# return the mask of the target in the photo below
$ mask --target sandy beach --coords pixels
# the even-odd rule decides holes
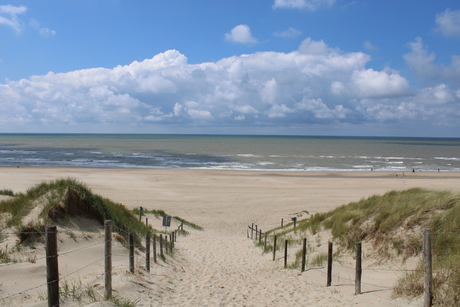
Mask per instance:
[[[286,306],[301,305],[322,306],[367,306],[371,303],[375,306],[420,306],[420,300],[391,299],[391,290],[371,286],[376,283],[390,287],[398,277],[395,272],[377,272],[369,278],[369,285],[363,285],[363,294],[355,296],[353,283],[344,277],[355,274],[344,270],[335,272],[344,279],[334,281],[332,287],[325,288],[325,278],[319,270],[308,270],[302,274],[297,270],[283,270],[281,262],[271,261],[271,255],[265,255],[246,238],[247,225],[254,223],[264,230],[278,226],[283,217],[286,221],[294,214],[306,210],[311,214],[328,211],[338,206],[392,190],[402,190],[416,187],[460,191],[460,173],[454,172],[335,172],[281,172],[142,169],[50,168],[0,168],[0,189],[10,189],[16,192],[22,192],[40,182],[69,177],[74,178],[86,184],[96,193],[132,208],[140,206],[150,209],[160,209],[204,227],[203,231],[191,230],[189,236],[179,238],[174,258],[161,265],[153,265],[150,273],[142,272],[132,277],[122,267],[117,274],[114,288],[120,296],[139,301],[137,306]],[[0,298],[21,288],[26,289],[43,283],[45,268],[38,260],[35,265],[23,263],[17,266],[1,267]],[[14,302],[17,306],[40,304],[34,291],[0,302],[6,306]],[[78,278],[85,284],[100,283],[91,269],[79,272]],[[101,255],[95,255],[88,249],[74,256],[86,258],[89,263],[98,259]],[[75,258],[60,257],[60,264],[71,269],[77,266]],[[126,260],[121,257],[113,261],[121,266]],[[64,244],[69,244],[67,248],[72,249],[72,240],[62,240]],[[120,255],[128,252],[117,246]],[[159,226],[161,222],[152,220],[152,224]],[[91,240],[98,238],[96,234]],[[4,281],[6,275],[9,282]]]

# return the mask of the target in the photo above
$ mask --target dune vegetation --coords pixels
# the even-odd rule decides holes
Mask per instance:
[[[375,196],[345,205],[328,212],[315,214],[306,219],[298,221],[296,227],[292,228],[292,223],[272,230],[268,233],[276,232],[277,236],[283,236],[292,241],[292,245],[299,244],[301,235],[307,233],[314,235],[323,231],[328,231],[332,236],[334,243],[338,244],[341,250],[353,251],[357,242],[365,242],[371,245],[373,251],[370,256],[374,257],[376,261],[399,261],[404,262],[411,258],[417,257],[421,259],[422,249],[422,231],[425,227],[431,230],[432,236],[434,305],[441,306],[458,306],[460,302],[460,269],[458,265],[460,261],[460,194],[448,191],[439,191],[415,188],[403,191],[392,191],[380,196]],[[414,271],[408,272],[402,277],[394,288],[393,295],[398,296],[418,297],[423,294],[423,264],[421,260]],[[313,259],[311,265],[322,264],[326,259]],[[266,252],[273,247],[268,246]],[[301,258],[299,253],[297,261]],[[318,256],[324,258],[323,254]]]
[[[137,209],[129,210],[122,204],[93,193],[86,185],[73,179],[66,178],[39,184],[29,189],[24,193],[14,193],[9,190],[3,190],[3,195],[7,195],[11,198],[0,202],[0,210],[1,220],[0,229],[7,228],[13,228],[22,242],[29,240],[39,240],[47,226],[55,223],[66,224],[71,218],[78,217],[92,219],[103,225],[105,220],[111,220],[113,230],[126,239],[129,232],[134,234],[136,244],[140,243],[140,239],[147,231],[160,232],[147,225],[139,220]],[[158,215],[167,215],[163,210],[151,210]],[[31,211],[35,210],[33,219],[26,218]],[[193,224],[178,217],[174,217],[180,222],[184,222],[188,224]]]

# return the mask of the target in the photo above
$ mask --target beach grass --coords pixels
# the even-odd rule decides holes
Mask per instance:
[[[433,268],[434,272],[434,304],[440,306],[456,306],[460,300],[460,270],[458,266],[460,259],[460,194],[454,192],[414,188],[409,190],[399,191],[391,191],[381,196],[374,196],[344,205],[325,213],[316,213],[309,218],[297,221],[297,227],[293,228],[289,225],[271,230],[269,234],[286,237],[295,233],[302,234],[308,233],[314,235],[322,231],[329,231],[341,250],[353,251],[357,242],[363,242],[370,243],[374,251],[371,255],[381,261],[398,258],[403,262],[422,254],[422,229],[427,228],[432,231]],[[396,296],[403,296],[416,297],[423,294],[423,264],[420,262],[415,270],[407,272],[399,281],[392,292]],[[321,265],[325,260],[325,255],[319,255],[310,263],[314,265]],[[301,258],[297,255],[296,262]]]
[[[17,193],[13,198],[0,202],[0,213],[6,213],[10,216],[6,219],[5,226],[15,228],[22,243],[39,233],[43,234],[45,227],[57,221],[64,222],[68,219],[74,217],[83,217],[93,219],[103,224],[105,220],[111,220],[112,224],[113,230],[126,238],[130,232],[134,233],[136,242],[140,242],[140,237],[150,230],[155,230],[150,227],[138,221],[135,215],[121,204],[93,193],[90,188],[82,183],[70,178],[47,182],[43,182],[27,190],[26,193]],[[24,217],[34,208],[41,204],[43,207],[38,216],[40,218],[36,221],[23,224]]]

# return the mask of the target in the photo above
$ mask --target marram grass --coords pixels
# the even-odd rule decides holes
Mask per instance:
[[[416,188],[402,191],[392,191],[380,196],[375,196],[345,205],[339,207],[327,213],[319,213],[298,222],[295,231],[307,231],[314,234],[322,230],[330,230],[334,240],[341,249],[353,250],[356,242],[363,241],[371,244],[378,255],[383,259],[397,256],[403,262],[411,257],[422,255],[422,228],[429,228],[433,234],[432,239],[434,282],[434,306],[460,306],[460,270],[457,265],[460,261],[460,194],[449,191],[440,191]],[[403,277],[395,288],[394,295],[399,296],[419,296],[423,294],[423,270],[420,264],[416,272],[410,272]],[[290,228],[282,231],[285,236],[294,229]]]

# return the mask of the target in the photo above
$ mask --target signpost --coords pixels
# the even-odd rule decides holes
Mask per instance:
[[[165,227],[170,227],[171,221],[171,216],[163,216],[162,226]]]

